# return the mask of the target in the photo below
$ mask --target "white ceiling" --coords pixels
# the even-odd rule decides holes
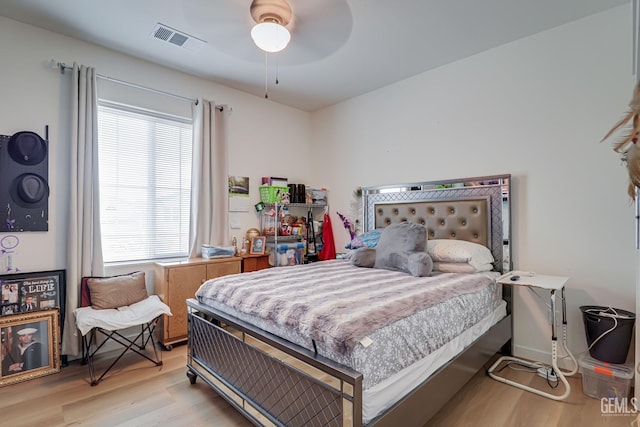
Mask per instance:
[[[622,4],[628,4],[630,0],[290,0],[295,22],[289,25],[293,39],[283,52],[269,56],[268,99],[308,111],[312,111],[373,90],[397,81],[492,48]],[[260,96],[265,94],[265,54],[252,44],[249,32],[253,22],[249,13],[250,0],[0,0],[0,15],[103,46],[208,79],[221,84]],[[153,28],[158,22],[205,41],[205,46],[195,52],[152,37]],[[276,61],[279,83],[275,85]]]

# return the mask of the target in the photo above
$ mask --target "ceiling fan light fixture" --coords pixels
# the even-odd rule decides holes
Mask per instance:
[[[255,25],[251,31],[251,36],[257,47],[264,51],[271,53],[279,52],[286,48],[291,38],[290,32],[282,25],[276,22],[270,21],[272,22],[262,22]]]
[[[291,7],[286,0],[253,0],[250,7],[250,12],[253,19],[256,24],[251,31],[251,36],[255,44],[262,50],[271,53],[279,52],[287,46],[291,38],[291,34],[286,27],[291,21],[293,17]]]

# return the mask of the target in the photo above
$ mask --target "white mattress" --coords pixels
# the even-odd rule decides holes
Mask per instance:
[[[368,423],[399,400],[410,391],[417,387],[442,366],[458,355],[467,347],[499,321],[506,316],[506,304],[504,300],[495,310],[476,324],[459,335],[443,346],[434,351],[425,357],[370,388],[363,390],[363,423]]]

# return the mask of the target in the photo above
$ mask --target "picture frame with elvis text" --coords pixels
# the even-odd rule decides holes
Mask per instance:
[[[52,270],[39,272],[24,272],[0,275],[0,315],[11,315],[21,313],[59,308],[61,317],[64,317],[65,296],[66,284],[65,270]]]

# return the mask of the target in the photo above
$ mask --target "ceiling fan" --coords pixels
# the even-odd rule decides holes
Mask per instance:
[[[319,1],[297,0],[254,0],[250,2],[222,0],[211,0],[204,2],[183,2],[184,17],[198,28],[198,34],[208,41],[211,46],[233,57],[255,63],[264,62],[264,52],[256,47],[251,36],[251,29],[261,23],[279,24],[290,33],[290,41],[278,56],[279,66],[303,65],[320,60],[334,53],[344,45],[350,36],[353,24],[351,10],[346,0],[325,0]]]

